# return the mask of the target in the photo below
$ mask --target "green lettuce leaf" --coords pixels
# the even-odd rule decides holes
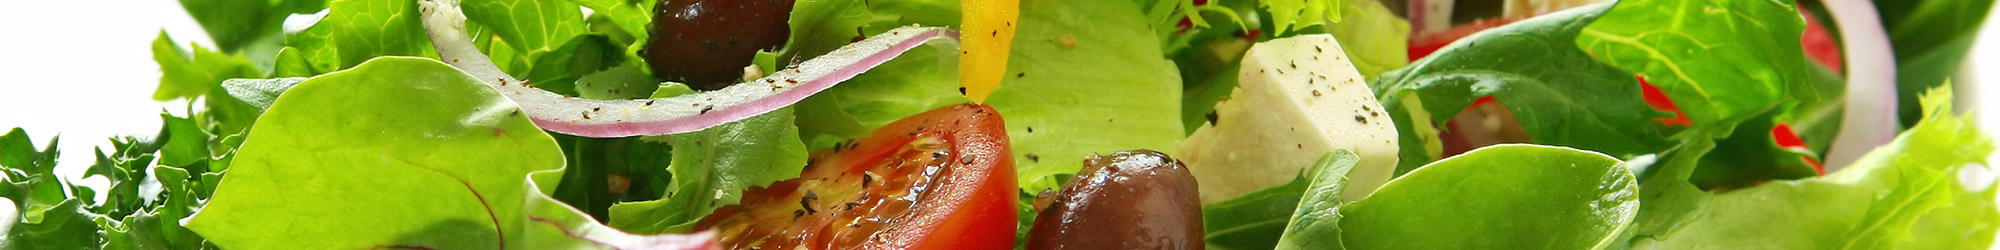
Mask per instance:
[[[809,149],[824,149],[838,143],[865,136],[874,129],[904,117],[940,107],[970,101],[957,91],[958,83],[956,45],[934,44],[928,49],[912,50],[848,81],[813,96],[795,105],[800,132]],[[959,15],[958,2],[933,0],[907,1],[846,1],[842,0],[796,5],[792,15],[792,40],[785,53],[800,56],[847,44],[851,40],[836,38],[878,34],[893,28],[910,25],[957,26]],[[770,54],[771,66],[804,58]],[[858,30],[867,33],[857,34],[846,30]]]
[[[294,31],[288,31],[284,35],[286,49],[281,49],[278,56],[274,61],[274,67],[280,77],[307,77],[331,72],[343,68],[337,46],[333,41],[333,31],[338,25],[328,22],[327,18],[334,10],[326,9],[312,14],[296,15],[287,18],[286,22],[296,23],[304,28]],[[504,59],[494,55],[496,60]],[[290,54],[283,50],[292,50]]]
[[[1991,169],[1986,168],[1966,167],[1944,178],[1959,181],[1949,185],[1952,204],[1934,209],[1920,217],[1910,229],[1910,238],[1903,239],[1898,247],[1904,249],[1983,249],[1993,246],[1993,236],[2000,226],[2000,207],[1996,207],[1994,199],[1995,195],[1994,182],[1983,183],[1967,181],[1966,177],[1973,175],[1992,175]]]
[[[952,0],[900,0],[896,1],[864,1],[873,17],[869,24],[864,27],[868,34],[878,34],[899,27],[913,24],[929,26],[956,27],[961,23],[961,10],[960,1]]]
[[[1176,141],[1185,135],[1180,122],[1180,80],[1172,63],[1161,56],[1156,39],[1148,25],[1138,7],[1127,1],[1030,1],[1022,3],[1019,30],[1003,83],[986,102],[994,107],[1006,118],[1007,132],[1013,145],[1021,189],[1031,193],[1059,187],[1053,175],[1074,173],[1081,168],[1081,159],[1090,154],[1135,149],[1149,149],[1172,153]]]
[[[1403,158],[1396,172],[1404,174],[1441,156],[1441,145],[1437,136],[1440,127],[1479,98],[1492,95],[1518,119],[1535,143],[1579,148],[1621,157],[1629,157],[1660,152],[1672,146],[1667,133],[1652,119],[1671,115],[1648,106],[1643,100],[1639,83],[1629,73],[1599,62],[1577,47],[1575,40],[1585,28],[1613,5],[1597,4],[1539,16],[1475,34],[1445,47],[1407,68],[1387,73],[1371,84],[1399,130]]]
[[[1355,0],[1340,1],[1341,21],[1324,25],[1323,30],[1335,36],[1359,72],[1368,80],[1376,79],[1385,72],[1404,67],[1410,63],[1408,53],[1408,37],[1411,32],[1411,27],[1407,20],[1397,16],[1395,12],[1379,1]]]
[[[338,58],[337,69],[346,69],[376,57],[385,56],[418,56],[436,58],[436,53],[422,27],[418,7],[416,1],[388,0],[339,0],[331,3],[328,14],[310,29],[316,30],[324,27],[324,31],[307,31],[307,33],[324,32],[325,41],[321,41],[334,47],[333,52]]]
[[[179,98],[191,99],[211,93],[224,80],[232,78],[261,78],[264,74],[250,60],[240,55],[234,55],[208,50],[197,45],[190,51],[182,50],[163,30],[152,44],[153,59],[160,65],[162,74],[160,82],[153,95],[153,100],[169,100]]]
[[[1771,1],[1638,1],[1620,2],[1601,18],[1584,28],[1576,39],[1577,45],[1606,64],[1645,76],[1647,81],[1668,95],[1694,123],[1714,123],[1740,116],[1754,116],[1783,104],[1814,99],[1808,83],[1806,58],[1799,40],[1804,24],[1797,10],[1787,2]]]
[[[1274,35],[1283,35],[1310,26],[1341,21],[1342,17],[1341,4],[1342,0],[1266,0],[1257,2],[1270,14],[1271,24],[1275,25]],[[1366,1],[1364,0],[1346,0],[1350,1]]]
[[[1340,207],[1337,237],[1344,246],[1357,249],[1452,249],[1475,248],[1539,249],[1587,249],[1608,247],[1633,219],[1639,206],[1638,185],[1634,176],[1619,160],[1603,154],[1569,148],[1535,145],[1497,145],[1479,149],[1437,162],[1392,180],[1371,196]],[[1321,240],[1331,235],[1315,235],[1300,239]]]
[[[590,34],[574,37],[553,51],[544,51],[539,53],[540,57],[533,59],[525,79],[538,88],[565,95],[599,99],[621,99],[647,96],[659,83],[643,70],[646,66],[638,60],[628,60],[626,51],[622,45],[614,43],[609,36],[598,34]],[[580,86],[576,83],[583,78],[602,73],[618,76],[616,81],[596,81],[613,85],[591,86]],[[636,92],[617,94],[615,98],[600,90],[619,89],[623,91],[630,88]]]
[[[72,183],[52,172],[57,154],[57,140],[50,140],[47,150],[37,151],[33,149],[24,132],[18,128],[0,138],[0,168],[7,174],[0,177],[0,199],[6,205],[0,217],[9,218],[5,240],[0,242],[0,249],[212,249],[204,239],[176,222],[199,208],[216,183],[211,177],[223,167],[209,161],[208,152],[190,148],[206,148],[210,145],[220,143],[194,127],[195,122],[189,118],[162,115],[166,127],[152,140],[129,137],[113,138],[108,155],[101,147],[97,153],[97,162],[86,169],[85,176],[102,176],[109,181],[108,186],[89,186]],[[198,156],[198,161],[170,164],[154,161],[159,155],[181,155],[166,158]],[[142,193],[138,187],[143,182],[156,182],[161,189],[156,193]],[[107,196],[101,203],[92,199],[100,192]]]
[[[575,37],[586,31],[581,10],[577,4],[569,1],[517,0],[464,0],[463,11],[469,21],[481,23],[484,29],[489,30],[512,47],[519,50],[531,60],[538,58],[543,54],[555,50]],[[419,42],[428,42],[428,39],[420,39]]]
[[[1923,120],[1888,144],[1874,150],[1846,169],[1825,176],[1793,181],[1776,181],[1753,187],[1714,194],[1710,205],[1700,211],[1682,228],[1668,235],[1634,239],[1633,249],[1676,249],[1720,247],[1743,248],[1892,249],[1911,239],[1913,231],[1924,232],[1925,239],[1940,240],[1923,245],[1971,245],[1991,241],[1997,210],[1969,211],[1964,206],[1976,209],[1991,204],[1990,196],[1956,201],[1957,197],[1975,196],[1970,190],[1960,191],[1962,185],[1980,185],[1990,189],[1991,183],[1960,184],[1955,177],[1967,164],[1982,163],[1996,148],[1970,121],[1949,114],[1950,92],[1939,90],[1925,97],[1926,116]],[[1967,215],[1961,219],[1940,220],[1926,217]],[[1964,227],[1945,229],[1958,224],[1966,223]]]
[[[865,2],[861,0],[813,0],[796,2],[788,22],[790,33],[787,43],[779,53],[780,59],[796,62],[815,57],[850,43],[863,35],[862,28],[868,26],[873,16]]]
[[[949,105],[970,101],[958,92],[957,52],[955,46],[926,46],[933,49],[918,49],[910,51],[871,70],[830,89],[810,97],[795,108],[799,109],[801,133],[808,138],[827,138],[809,145],[826,146],[825,141],[837,142],[866,136],[872,130],[905,117]]]
[[[384,245],[426,246],[433,248],[495,248],[512,239],[502,232],[517,231],[522,223],[509,215],[521,214],[522,181],[528,172],[562,168],[562,157],[554,142],[505,99],[466,74],[432,60],[383,57],[349,70],[312,78],[285,92],[253,129],[220,189],[201,213],[188,220],[186,225],[224,247],[236,249],[274,249],[307,246],[331,248],[365,248]],[[316,237],[284,237],[280,235],[316,235]],[[327,120],[346,121],[330,125]]]
[[[253,129],[226,179],[199,213],[186,220],[186,226],[221,247],[235,249],[352,248],[393,247],[439,249],[475,249],[517,247],[532,249],[589,249],[619,247],[600,243],[631,242],[651,237],[625,234],[596,223],[587,215],[550,197],[564,172],[562,151],[553,139],[538,129],[514,104],[470,76],[436,60],[405,57],[383,57],[363,63],[353,69],[315,77],[285,92]],[[328,118],[350,122],[327,124]]]
[[[278,49],[279,33],[283,20],[289,15],[295,13],[311,13],[327,8],[328,0],[277,0],[255,1],[213,0],[178,0],[181,6],[203,29],[222,51],[231,53],[240,52],[267,55]]]
[[[673,148],[672,164],[667,170],[674,177],[669,185],[667,197],[659,200],[616,204],[609,208],[611,226],[625,231],[637,233],[683,233],[691,231],[693,223],[722,206],[737,204],[746,188],[798,177],[807,160],[807,152],[794,124],[794,118],[790,109],[781,110],[695,132],[673,135],[668,138]]]
[[[652,10],[657,1],[643,0],[570,0],[570,1],[593,10],[595,14],[604,16],[614,24],[616,28],[633,37],[635,43],[642,43],[647,40],[650,34],[648,27],[652,21]]]

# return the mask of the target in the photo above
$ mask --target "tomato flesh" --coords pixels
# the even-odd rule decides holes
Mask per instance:
[[[715,229],[723,246],[735,249],[1012,249],[1016,229],[1015,182],[1012,158],[1001,117],[989,106],[965,104],[948,106],[906,118],[874,131],[871,136],[817,154],[799,178],[747,190],[740,205],[725,206],[697,223],[697,227]]]

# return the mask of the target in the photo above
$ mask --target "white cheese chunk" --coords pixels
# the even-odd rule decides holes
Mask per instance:
[[[1360,156],[1360,163],[1351,173],[1342,200],[1351,201],[1365,197],[1390,178],[1398,160],[1398,139],[1394,124],[1333,36],[1321,34],[1277,39],[1254,45],[1246,54],[1241,65],[1239,84],[1230,97],[1217,104],[1215,121],[1201,127],[1181,144],[1182,159],[1197,179],[1203,202],[1214,202],[1231,199],[1252,191],[1284,184],[1292,180],[1326,153],[1336,149],[1346,149]]]

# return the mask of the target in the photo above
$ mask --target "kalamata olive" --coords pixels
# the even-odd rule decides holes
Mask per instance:
[[[743,75],[743,68],[750,64],[756,52],[760,50],[774,50],[785,43],[789,34],[788,19],[794,0],[659,0],[655,8],[654,18],[644,53],[656,76],[666,80],[682,82],[695,89],[702,90],[722,89],[736,82]]]
[[[1132,150],[1106,155],[1092,156],[1084,160],[1085,167],[1058,192],[1045,192],[1036,202],[1041,210],[1031,228],[1026,250],[1081,249],[1204,249],[1202,220],[1197,185],[1192,175],[1181,163],[1162,153],[1148,150]]]

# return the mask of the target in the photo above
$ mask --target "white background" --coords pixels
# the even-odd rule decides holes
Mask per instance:
[[[156,102],[150,98],[160,76],[159,67],[152,59],[150,44],[163,29],[184,46],[191,42],[212,48],[209,38],[174,0],[55,1],[13,0],[0,2],[0,129],[23,127],[32,135],[39,147],[59,133],[62,138],[60,168],[66,176],[78,176],[94,159],[93,148],[110,144],[106,139],[116,135],[152,135],[160,129],[159,114],[163,109],[181,115],[186,101]],[[1959,96],[1981,96],[1990,98],[1965,98],[1989,114],[1977,116],[1978,121],[1992,135],[2000,135],[2000,103],[2000,87],[1981,86],[2000,82],[2000,50],[2000,18],[1990,14],[1987,24],[1957,81],[1962,90]]]

